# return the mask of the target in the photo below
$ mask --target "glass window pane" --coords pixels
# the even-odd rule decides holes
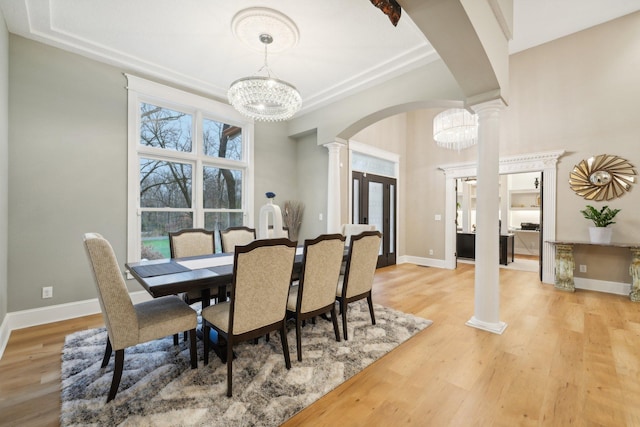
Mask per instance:
[[[395,177],[395,162],[390,161],[354,151],[351,158],[352,170],[357,171],[391,177]]]
[[[395,253],[395,216],[394,218],[395,210],[395,185],[391,184],[389,189],[390,211],[390,215],[389,222],[390,220],[389,237],[389,253]]]
[[[175,231],[185,228],[193,228],[193,217],[191,212],[142,212],[141,219],[142,242],[141,255],[141,259],[157,259],[170,257],[170,251],[168,237],[168,232]]]
[[[192,116],[188,114],[157,106],[145,103],[140,103],[140,144],[146,146],[184,152],[192,152]]]
[[[207,119],[203,119],[203,134],[204,154],[208,156],[216,157],[234,160],[242,160],[242,128]]]
[[[164,207],[179,208],[191,208],[192,204],[192,164],[173,162],[144,158],[140,158],[140,205],[142,208],[149,207],[160,208]]]
[[[382,233],[384,229],[383,227],[384,209],[383,196],[384,198],[384,188],[382,183],[376,182],[369,182],[368,202],[369,200],[368,209],[369,216],[368,220],[368,224],[375,225],[376,229]],[[382,244],[379,253],[382,254]]]
[[[242,195],[242,171],[238,170],[213,167],[204,167],[203,172],[204,209],[241,209]]]
[[[353,210],[352,221],[350,221],[354,224],[358,224],[360,221],[360,216],[359,209],[360,201],[359,188],[360,186],[359,179],[353,179],[353,201],[352,205]]]
[[[205,212],[205,228],[208,230],[214,230],[216,231],[223,230],[229,227],[238,226],[243,226],[243,212]],[[214,233],[215,239],[216,251],[221,250],[221,245],[219,233]]]

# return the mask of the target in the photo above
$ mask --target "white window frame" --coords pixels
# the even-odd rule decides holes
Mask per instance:
[[[191,163],[195,169],[194,180],[192,187],[193,194],[191,211],[193,212],[194,227],[204,227],[204,214],[212,209],[203,209],[202,190],[202,165],[241,170],[243,174],[242,191],[243,223],[249,227],[253,227],[254,173],[254,127],[253,122],[241,115],[232,106],[197,95],[163,85],[125,73],[128,83],[128,190],[127,229],[127,262],[140,261],[141,249],[140,167],[139,161],[140,157]],[[189,153],[169,151],[139,144],[140,132],[140,103],[147,103],[193,115],[193,142],[194,152]],[[240,161],[204,156],[198,148],[202,145],[201,126],[203,118],[215,120],[242,128],[243,150],[243,159]],[[157,209],[163,211],[171,211],[171,208]],[[181,211],[190,209],[175,209]]]

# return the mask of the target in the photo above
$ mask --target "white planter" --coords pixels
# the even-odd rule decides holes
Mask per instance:
[[[608,244],[611,242],[613,229],[608,227],[589,227],[590,239],[591,243]]]

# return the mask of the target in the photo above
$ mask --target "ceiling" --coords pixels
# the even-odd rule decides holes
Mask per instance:
[[[230,25],[235,14],[249,7],[276,8],[294,22],[299,32],[299,38],[294,46],[282,52],[273,52],[268,55],[269,66],[275,76],[296,85],[303,98],[303,113],[438,59],[437,55],[422,33],[405,14],[395,28],[387,17],[368,0],[324,0],[320,1],[282,0],[275,1],[261,0],[69,0],[0,0],[0,6],[10,32],[117,66],[127,71],[152,76],[225,99],[227,88],[235,79],[257,73],[264,61],[264,52],[246,45],[233,35]],[[640,10],[640,0],[514,0],[514,34],[509,46],[511,54],[627,14]]]

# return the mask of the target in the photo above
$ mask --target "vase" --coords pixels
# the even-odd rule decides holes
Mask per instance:
[[[611,242],[613,229],[606,227],[589,227],[589,231],[590,239],[591,243],[604,244],[608,244]]]

